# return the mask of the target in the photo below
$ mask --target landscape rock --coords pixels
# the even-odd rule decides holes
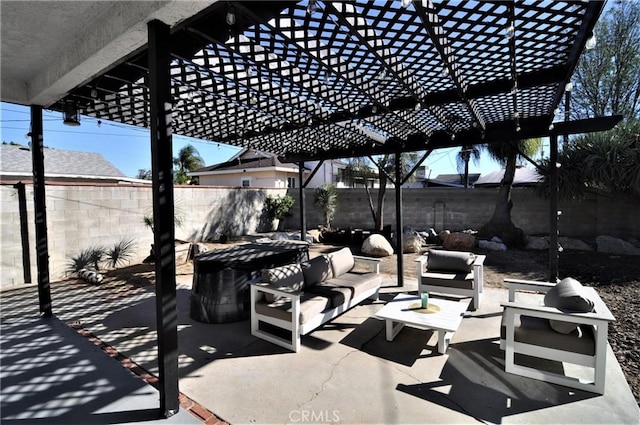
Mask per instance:
[[[422,243],[422,238],[418,235],[414,233],[405,233],[403,236],[403,253],[415,253],[421,251]]]
[[[314,238],[307,230],[305,237],[305,241],[310,244],[311,244],[314,242]],[[288,235],[291,240],[301,240],[301,236],[300,232],[297,232],[291,235]]]
[[[451,234],[450,230],[444,230],[438,233],[438,243],[443,243],[446,238]]]
[[[275,232],[271,237],[272,240],[292,240],[292,239],[287,233],[283,232]],[[299,235],[298,238],[299,240]]]
[[[478,244],[479,248],[484,249],[496,251],[505,251],[507,250],[507,246],[499,240],[499,238],[495,238],[491,240],[479,240]],[[498,241],[493,240],[498,239]]]
[[[379,257],[384,257],[393,255],[394,251],[391,245],[383,235],[377,234],[372,234],[364,241],[361,248],[361,252],[364,254]]]
[[[559,237],[558,240],[563,249],[568,250],[593,251],[593,248],[583,241],[578,239],[565,237]]]
[[[443,248],[448,250],[467,251],[471,251],[475,245],[475,236],[467,233],[457,232],[448,234],[443,241]]]
[[[606,235],[601,235],[596,237],[597,251],[605,253],[627,255],[640,255],[640,249],[635,247],[630,243],[621,239]]]
[[[316,242],[320,242],[321,231],[317,229],[312,229],[307,231],[307,235],[309,235],[312,237],[312,241],[318,243]]]
[[[547,237],[527,236],[525,243],[525,249],[540,250],[547,250],[549,247],[549,241]]]

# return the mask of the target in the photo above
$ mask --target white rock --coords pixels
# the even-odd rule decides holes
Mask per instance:
[[[479,248],[496,251],[505,251],[507,250],[507,246],[503,243],[494,241],[493,240],[489,241],[485,240],[479,240],[478,244]]]
[[[383,235],[377,234],[372,234],[364,241],[361,250],[362,253],[373,256],[384,257],[393,255],[394,251],[391,245]]]
[[[547,237],[542,237],[528,236],[526,239],[525,249],[538,250],[547,250],[549,247],[549,241]]]
[[[628,242],[621,239],[606,235],[601,235],[596,237],[597,251],[599,252],[615,254],[628,255],[640,255],[640,250]]]

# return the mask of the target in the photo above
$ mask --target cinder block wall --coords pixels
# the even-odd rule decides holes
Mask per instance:
[[[132,263],[140,262],[148,256],[153,239],[153,232],[142,223],[145,214],[152,215],[152,192],[149,186],[78,185],[46,184],[46,205],[50,274],[51,280],[57,280],[65,277],[70,258],[91,247],[112,245],[127,237],[136,241],[136,255]],[[216,240],[223,231],[233,236],[256,233],[264,222],[263,205],[268,194],[279,195],[286,193],[286,189],[228,188],[197,186],[180,186],[174,188],[176,215],[183,217],[183,225],[176,228],[176,238],[191,241]],[[0,267],[1,287],[24,283],[23,261],[17,189],[10,185],[0,185],[0,226],[1,236]],[[37,281],[34,214],[33,209],[33,185],[26,185],[26,195],[32,283]]]
[[[48,184],[46,188],[48,238],[51,280],[64,278],[69,259],[85,249],[98,245],[111,245],[125,238],[135,239],[137,247],[135,263],[148,256],[153,237],[152,231],[143,224],[143,215],[152,213],[152,192],[149,186],[82,185]],[[175,190],[176,211],[184,220],[183,225],[176,228],[176,238],[191,241],[208,241],[218,239],[222,231],[230,235],[252,234],[262,230],[265,219],[263,212],[264,201],[268,195],[283,195],[288,190],[269,188],[238,188],[195,186],[177,186]],[[419,229],[454,230],[476,229],[487,221],[493,213],[497,189],[472,189],[429,188],[403,190],[404,225]],[[640,221],[637,217],[638,203],[629,199],[591,195],[583,201],[561,202],[560,235],[588,239],[604,234],[625,238],[640,238]],[[0,188],[0,229],[1,235],[0,266],[1,287],[24,283],[18,195],[13,185],[3,184]],[[512,194],[513,204],[512,217],[515,224],[529,234],[548,234],[549,216],[548,201],[537,198],[530,189],[515,189]],[[367,192],[363,189],[338,189],[338,210],[332,223],[333,227],[371,228],[373,224]],[[26,192],[32,283],[37,281],[33,203],[33,185],[26,185]],[[308,229],[314,228],[323,223],[322,213],[313,206],[314,190],[308,188],[305,192]],[[385,223],[395,229],[395,191],[391,188],[386,194],[384,210]],[[285,220],[285,228],[299,229],[299,189],[291,189],[289,193],[295,198],[292,216]],[[372,190],[374,208],[377,201],[377,190]]]
[[[438,231],[445,229],[458,230],[477,229],[491,218],[494,210],[498,189],[480,189],[431,188],[427,189],[403,189],[403,225],[419,229],[426,229],[432,227]],[[559,223],[560,235],[592,240],[597,235],[605,234],[626,239],[630,237],[640,238],[640,222],[636,212],[640,206],[637,201],[618,197],[590,194],[585,200],[561,201],[558,208],[562,211]],[[523,229],[529,235],[548,235],[550,215],[548,200],[537,197],[531,189],[515,188],[512,192],[512,219],[515,225]],[[338,207],[332,223],[333,227],[373,228],[373,219],[370,211],[368,195],[365,189],[338,189]],[[314,190],[307,190],[305,194],[308,228],[315,228],[325,222],[322,213],[314,207]],[[385,197],[384,210],[384,223],[395,227],[395,189],[388,189]],[[295,200],[292,216],[286,222],[287,227],[299,228],[299,190],[289,191]],[[371,190],[374,209],[377,204],[377,190]]]

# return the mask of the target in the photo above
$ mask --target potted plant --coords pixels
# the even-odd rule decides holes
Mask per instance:
[[[264,210],[268,220],[267,225],[268,229],[264,229],[268,231],[278,230],[280,227],[282,219],[288,216],[294,202],[293,197],[286,193],[284,196],[274,196],[268,195],[265,201]]]

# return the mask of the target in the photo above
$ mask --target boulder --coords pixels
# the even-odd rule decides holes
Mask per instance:
[[[627,255],[640,255],[640,249],[635,247],[630,243],[621,239],[606,235],[601,235],[596,237],[597,251],[605,253]]]
[[[380,257],[384,257],[393,255],[394,251],[391,245],[383,235],[377,234],[372,234],[362,243],[361,251],[363,254]]]
[[[572,238],[564,237],[559,237],[558,240],[561,246],[566,250],[573,250],[592,251],[593,249],[585,242],[581,240]]]
[[[422,238],[414,233],[404,233],[403,238],[403,253],[416,253],[421,251],[422,245]]]
[[[271,237],[272,240],[292,240],[292,239],[287,233],[283,232],[275,232]],[[299,235],[298,238],[299,240]]]
[[[449,234],[451,234],[450,230],[444,230],[438,233],[438,237],[439,243],[443,243],[446,238],[447,238]]]
[[[443,241],[443,248],[448,250],[465,251],[471,251],[475,245],[475,236],[467,233],[457,232],[448,234]]]
[[[507,251],[507,247],[504,243],[500,242],[498,237],[493,239],[498,239],[498,240],[499,241],[491,240],[479,240],[478,244],[479,248],[484,249],[496,251]]]
[[[525,249],[538,250],[549,250],[549,241],[547,237],[527,236],[525,242]]]
[[[307,235],[312,237],[312,241],[318,243],[316,242],[320,242],[321,231],[317,229],[312,229],[307,231]]]

